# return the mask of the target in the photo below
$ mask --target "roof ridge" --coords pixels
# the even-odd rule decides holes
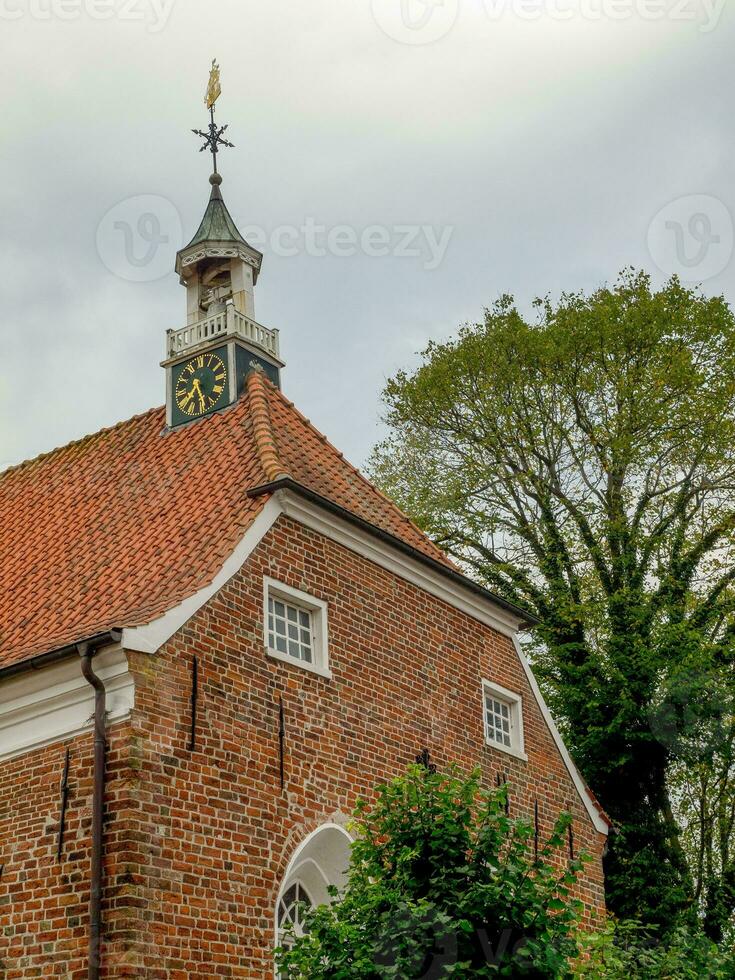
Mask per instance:
[[[349,461],[341,451],[300,411],[296,405],[285,396],[283,392],[270,382],[269,382],[272,389],[280,398],[310,429],[320,440],[332,450],[359,479],[365,485],[385,502],[391,506],[405,524],[409,526],[433,545],[443,552],[439,545],[432,541],[428,534],[407,516],[399,506],[362,473],[360,469]]]
[[[267,482],[271,482],[290,475],[283,465],[279,455],[271,418],[267,394],[267,389],[263,386],[267,380],[262,370],[252,370],[248,376],[247,381],[247,386],[253,430],[258,458]]]
[[[45,452],[7,467],[0,471],[0,482],[8,474],[13,473],[42,462],[66,450],[81,446],[98,437],[115,431],[130,424],[147,418],[164,410],[164,406],[155,406],[147,410],[115,423],[79,437]]]

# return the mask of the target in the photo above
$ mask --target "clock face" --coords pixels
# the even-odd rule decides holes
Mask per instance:
[[[219,353],[205,353],[195,357],[180,367],[174,390],[174,398],[177,409],[183,417],[196,418],[202,416],[224,402],[228,384],[225,362]]]

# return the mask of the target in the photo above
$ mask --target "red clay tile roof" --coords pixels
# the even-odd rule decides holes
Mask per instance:
[[[248,388],[263,469],[269,482],[288,475],[299,483],[403,541],[429,557],[451,568],[455,567],[438,547],[386,497],[355,468],[345,458],[261,373],[253,372],[248,378]]]
[[[248,498],[247,490],[286,475],[451,568],[446,556],[299,414],[262,373],[252,373],[244,396],[233,407],[173,432],[165,431],[165,411],[158,408],[0,474],[0,668],[116,627],[143,625],[210,583],[268,498]]]

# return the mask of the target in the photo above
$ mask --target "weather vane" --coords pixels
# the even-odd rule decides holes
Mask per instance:
[[[218,173],[217,164],[218,146],[233,147],[232,143],[223,138],[223,133],[228,129],[227,125],[218,128],[214,119],[215,104],[221,93],[220,74],[220,67],[213,58],[208,85],[205,97],[205,103],[210,112],[210,123],[207,132],[196,129],[192,130],[194,134],[203,138],[205,142],[200,149],[200,153],[208,148],[212,152],[214,173]]]

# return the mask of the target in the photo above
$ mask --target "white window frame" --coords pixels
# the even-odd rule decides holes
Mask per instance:
[[[485,744],[495,749],[506,753],[527,762],[528,757],[525,751],[522,700],[521,696],[491,681],[482,680],[482,708],[483,728]],[[507,746],[490,737],[488,732],[487,717],[487,698],[488,694],[506,704],[509,709],[511,746]]]
[[[312,909],[316,907],[313,900],[311,891],[300,878],[296,877],[288,881],[288,887],[282,889],[278,897],[276,911],[276,924],[277,936],[276,941],[278,946],[283,946],[284,933],[287,928],[279,922],[280,917],[281,904],[292,887],[298,886],[304,895],[308,897],[307,908]],[[303,930],[295,929],[295,938],[299,938],[305,934]]]
[[[263,625],[265,651],[268,657],[329,679],[333,678],[329,668],[328,651],[328,606],[326,602],[277,580],[265,576],[264,582]],[[311,614],[312,628],[312,645],[313,663],[308,662],[289,655],[271,647],[269,641],[269,598],[274,598],[307,611]]]

